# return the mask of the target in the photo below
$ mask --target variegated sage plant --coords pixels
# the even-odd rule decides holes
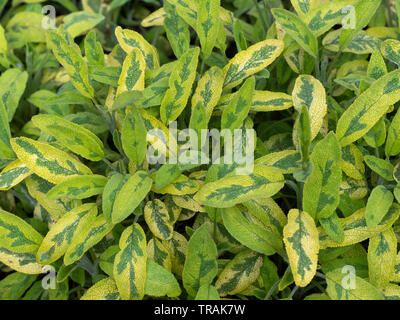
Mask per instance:
[[[400,0],[163,0],[108,0],[58,1],[0,0],[0,299],[84,300],[191,299],[296,299],[317,300],[400,299],[400,255],[397,250],[400,234]],[[222,153],[214,162],[182,162],[180,156],[194,151],[196,158],[216,149]],[[251,157],[251,170],[242,173],[243,163],[228,160],[230,149]],[[217,143],[206,143],[200,138],[224,131]],[[252,139],[241,140],[250,130]]]

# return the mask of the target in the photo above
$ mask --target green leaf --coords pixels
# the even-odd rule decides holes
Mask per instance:
[[[80,299],[81,300],[118,300],[120,299],[120,295],[118,291],[118,289],[115,282],[112,278],[109,277],[99,281],[89,288],[85,293]]]
[[[122,146],[124,150],[130,161],[139,166],[142,164],[146,156],[147,148],[147,131],[142,117],[135,107],[132,107],[129,112],[125,118],[123,125],[121,134]]]
[[[392,193],[383,186],[381,185],[374,188],[369,196],[366,208],[366,213],[365,215],[366,219],[366,223],[368,227],[373,227],[379,224],[387,213],[392,205],[394,198]]]
[[[196,296],[197,292],[202,285],[210,285],[217,273],[217,248],[214,242],[210,236],[206,224],[197,229],[190,239],[187,246],[186,257],[182,277],[184,287],[191,296]]]
[[[190,95],[193,83],[195,79],[199,53],[201,49],[197,48],[192,48],[186,51],[179,59],[178,65],[172,73],[169,79],[169,88],[166,92],[161,104],[160,111],[161,119],[166,125],[177,119],[184,109],[186,105]]]
[[[298,16],[291,12],[287,10],[279,8],[275,8],[271,10],[276,20],[282,27],[299,45],[302,48],[314,58],[318,56],[318,42],[315,36],[308,27]]]
[[[64,256],[64,264],[69,265],[81,259],[84,253],[101,241],[112,229],[113,225],[108,223],[102,214],[92,220],[90,224],[86,224],[82,230],[74,236],[74,237]]]
[[[242,51],[236,54],[226,65],[223,70],[225,76],[224,85],[224,89],[229,89],[234,87],[242,82],[246,78],[264,69],[269,65],[282,53],[284,45],[283,41],[275,39],[269,39],[257,43]]]
[[[288,216],[288,222],[283,231],[284,237],[284,241],[289,260],[290,266],[296,285],[303,287],[307,286],[313,278],[316,272],[319,248],[318,230],[312,217],[307,212],[294,209],[290,209]]]
[[[382,53],[383,56],[390,61],[394,63],[398,66],[400,66],[400,41],[393,39],[386,39],[382,44],[380,49]]]
[[[167,248],[159,239],[155,238],[152,238],[148,243],[147,247],[148,259],[149,259],[155,262],[169,271],[171,271],[172,265],[171,259],[171,255]]]
[[[196,89],[192,97],[191,103],[192,107],[192,115],[195,107],[196,108],[200,105],[205,110],[206,118],[206,122],[208,123],[213,113],[213,110],[220,100],[224,81],[224,74],[220,68],[216,67],[211,67],[200,79],[197,84]]]
[[[325,231],[329,236],[331,239],[339,243],[343,242],[344,240],[344,230],[339,218],[336,212],[335,212],[327,218],[320,218],[318,219],[321,225]]]
[[[75,237],[85,230],[85,227],[93,223],[94,219],[97,214],[97,208],[93,203],[88,203],[74,209],[65,214],[49,231],[41,244],[37,254],[37,261],[43,264],[48,264],[53,262],[60,258],[67,251]]]
[[[65,16],[63,19],[65,29],[72,38],[74,38],[80,35],[85,33],[93,28],[101,22],[105,18],[102,15],[88,12],[86,11],[80,11],[78,12],[74,12]]]
[[[377,148],[384,144],[386,139],[386,130],[385,119],[381,118],[367,133],[364,137],[364,139],[370,147]]]
[[[394,180],[393,175],[394,168],[392,164],[389,162],[383,159],[381,159],[371,155],[365,155],[364,159],[369,168],[388,181],[392,181]]]
[[[112,210],[111,216],[113,224],[118,223],[122,221],[131,214],[146,196],[151,189],[152,181],[144,171],[137,171],[134,175],[130,176],[124,183],[117,192],[115,196],[115,200],[113,201]]]
[[[0,77],[0,99],[5,108],[7,112],[8,117],[8,121],[11,122],[18,107],[20,99],[23,94],[25,90],[28,78],[28,74],[26,71],[22,71],[16,68],[11,68],[2,73]]]
[[[168,240],[172,238],[173,234],[173,225],[175,221],[171,220],[171,217],[169,216],[169,212],[165,204],[159,199],[154,199],[154,200],[147,202],[144,211],[144,217],[147,224],[151,232],[157,237],[161,239]]]
[[[393,204],[386,215],[379,224],[373,227],[368,227],[366,223],[365,212],[366,212],[365,208],[360,209],[349,216],[340,220],[344,230],[344,241],[339,243],[333,240],[323,231],[319,229],[320,248],[323,249],[334,247],[345,247],[360,242],[377,235],[379,233],[391,227],[393,223],[397,220],[400,214],[399,206],[397,204]]]
[[[0,300],[19,300],[27,289],[31,286],[36,279],[38,275],[31,275],[15,272],[10,274],[0,281]]]
[[[315,138],[322,126],[324,118],[327,112],[327,108],[325,88],[323,86],[320,81],[309,75],[300,75],[296,80],[292,93],[293,105],[295,109],[299,112],[301,112],[302,107],[306,106],[308,110],[310,119],[311,135],[311,140]]]
[[[81,176],[73,177],[66,180],[58,184],[54,187],[47,193],[47,197],[50,199],[68,198],[69,199],[82,199],[89,198],[95,195],[102,194],[105,186],[109,180],[105,177],[100,175],[83,175]]]
[[[165,29],[168,40],[176,57],[179,58],[189,49],[190,45],[190,32],[188,24],[177,14],[175,6],[171,5],[169,1],[164,1],[165,16],[163,25]]]
[[[165,241],[164,239],[163,243],[170,253],[171,254],[172,268],[172,272],[179,276],[177,277],[182,277],[183,267],[184,267],[187,245],[187,241],[185,237],[179,233],[174,231],[172,239]]]
[[[43,14],[26,10],[27,11],[16,12],[7,23],[5,27],[5,33],[7,40],[7,44],[9,49],[16,49],[20,48],[29,43],[41,43],[46,42],[45,31],[42,26]]]
[[[0,190],[6,191],[13,187],[19,183],[32,174],[32,173],[26,165],[19,160],[18,159],[12,162],[3,169],[0,174]]]
[[[356,145],[351,144],[342,148],[342,154],[341,167],[344,173],[350,177],[356,180],[363,180],[365,171],[364,160],[363,155]]]
[[[387,286],[394,276],[395,270],[397,251],[397,239],[392,227],[369,239],[368,254],[368,261],[369,279],[370,283],[381,289]]]
[[[378,121],[387,111],[390,106],[400,100],[400,86],[399,82],[400,70],[395,70],[377,80],[352,103],[342,115],[338,121],[336,134],[342,146],[345,146],[357,140],[365,135]]]
[[[314,218],[327,218],[333,214],[339,203],[339,194],[342,175],[341,172],[341,149],[338,141],[334,133],[330,132],[325,138],[316,144],[311,155],[311,159],[314,165],[314,169],[312,173],[307,179],[304,185],[303,198],[303,209]]]
[[[117,97],[122,93],[129,92],[142,91],[144,90],[145,72],[146,64],[145,59],[141,51],[137,48],[133,48],[130,52],[126,57],[123,63],[122,70],[118,82],[118,86],[116,95]]]
[[[381,0],[375,1],[365,0],[361,0],[354,6],[355,14],[355,26],[352,28],[344,28],[341,33],[340,38],[339,46],[340,50],[345,49],[350,43],[355,35],[361,30],[368,25],[368,24],[381,4]]]
[[[209,57],[216,43],[219,32],[219,16],[220,0],[204,0],[199,3],[199,7],[197,13],[197,21],[196,30],[200,40],[202,50],[205,59]]]
[[[226,108],[224,108],[221,118],[221,129],[228,129],[232,131],[232,132],[240,127],[246,118],[249,112],[251,104],[253,94],[255,86],[255,78],[251,77],[244,83],[238,91],[237,95],[232,99]]]
[[[309,155],[309,151],[311,143],[311,130],[309,113],[307,107],[303,106],[300,111],[296,120],[295,127],[297,130],[297,136],[300,154],[301,154],[301,162],[307,162]]]
[[[253,174],[245,175],[234,175],[234,172],[219,180],[214,182],[210,182],[203,185],[194,197],[194,199],[204,205],[221,208],[233,207],[236,204],[260,197],[269,197],[277,193],[284,186],[284,181],[282,173],[277,169],[258,164],[254,166]]]
[[[56,30],[51,30],[46,33],[48,47],[50,48],[57,59],[69,75],[72,83],[79,92],[84,96],[90,98],[94,97],[94,90],[89,81],[88,72],[88,67],[81,54],[76,48],[75,42],[71,45],[66,38],[66,35],[62,27]]]
[[[340,269],[326,273],[327,288],[327,292],[329,296],[332,300],[384,300],[383,294],[374,286],[365,280],[359,277],[354,275],[355,277],[353,286],[349,283],[349,279],[350,275],[346,273],[342,273],[341,267]]]
[[[151,260],[147,260],[147,262],[145,292],[146,295],[157,297],[167,296],[171,298],[177,297],[181,294],[181,290],[179,284],[173,274],[163,267],[156,263]]]
[[[159,67],[159,59],[157,51],[154,47],[143,38],[143,36],[135,31],[127,29],[122,29],[119,25],[115,30],[115,34],[121,47],[128,55],[136,48],[140,50],[144,58],[147,68],[151,70]]]
[[[85,55],[88,61],[88,64],[91,65],[103,66],[105,65],[103,48],[102,48],[101,44],[98,40],[97,42],[96,32],[93,30],[86,35],[84,42]]]
[[[76,207],[81,205],[81,200],[76,200],[62,199],[52,200],[47,197],[47,194],[55,185],[45,180],[34,174],[25,179],[25,183],[28,191],[31,197],[37,201],[39,206],[42,207],[40,211],[44,211],[45,215],[49,214],[49,220],[54,223],[66,213]]]
[[[291,0],[291,3],[293,7],[296,11],[299,16],[302,16],[306,14],[317,5],[319,4],[319,1],[311,0]]]
[[[393,118],[389,127],[388,130],[387,138],[385,146],[385,153],[387,157],[394,156],[398,155],[400,152],[400,141],[399,137],[400,131],[400,111],[398,110]]]
[[[220,300],[220,298],[219,294],[217,290],[214,286],[206,284],[203,284],[199,289],[196,295],[195,300]]]
[[[11,135],[7,111],[4,105],[0,99],[0,156],[3,158],[13,158],[14,154],[10,143]]]
[[[227,295],[234,295],[244,290],[258,278],[263,262],[262,255],[247,249],[237,254],[225,267],[218,277],[215,286],[220,296],[223,297]]]
[[[124,230],[119,241],[120,252],[115,257],[113,273],[115,281],[122,299],[125,300],[137,300],[142,299],[145,293],[145,286],[147,274],[147,263],[146,240],[145,234],[140,225],[136,223]]]
[[[267,255],[272,255],[278,251],[282,251],[282,238],[269,227],[257,224],[249,215],[241,212],[238,208],[234,207],[231,208],[223,209],[222,214],[224,225],[229,233],[238,241],[245,246],[257,252]]]
[[[336,0],[334,1],[324,2],[316,1],[317,5],[310,9],[308,13],[304,15],[304,21],[313,34],[317,37],[321,36],[323,34],[329,30],[335,25],[340,23],[344,20],[345,23],[351,23],[353,18],[351,7],[347,6],[354,6],[359,0]]]
[[[101,140],[94,134],[85,128],[55,115],[50,115],[40,114],[42,115],[37,115],[32,118],[33,124],[43,132],[52,136],[64,146],[73,152],[78,154],[87,159],[94,161],[99,161],[104,157],[103,144]]]
[[[36,252],[43,239],[41,235],[28,223],[19,217],[13,214],[7,212],[0,209],[0,248],[10,251],[18,253],[29,253]]]
[[[118,87],[118,82],[122,69],[121,67],[112,67],[101,65],[89,65],[89,74],[91,78],[100,83],[103,83],[109,85],[113,87]],[[118,96],[121,97],[121,95]]]
[[[355,34],[351,41],[343,51],[361,55],[371,53],[380,48],[381,42],[378,38],[372,35],[365,31],[362,30]],[[330,32],[323,39],[322,43],[325,49],[335,52],[340,52],[340,45],[339,45],[342,33],[345,33],[346,30],[339,29]]]
[[[91,170],[75,158],[64,152],[52,146],[48,143],[40,142],[28,138],[22,137],[20,138],[14,138],[10,141],[14,151],[22,162],[33,172],[39,176],[42,177],[52,183],[56,184],[64,181],[73,176],[88,174],[92,174]]]

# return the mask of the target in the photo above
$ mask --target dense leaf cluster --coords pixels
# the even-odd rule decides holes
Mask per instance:
[[[103,299],[238,299],[375,300],[400,299],[400,256],[397,249],[400,235],[400,0],[361,0],[140,0],[58,0],[52,1],[0,0],[0,299],[84,300]],[[200,138],[205,130],[224,133],[218,145]],[[233,151],[247,161],[226,161]],[[205,161],[209,153],[220,152],[213,161]]]

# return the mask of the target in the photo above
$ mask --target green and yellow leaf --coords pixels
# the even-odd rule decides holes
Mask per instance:
[[[55,186],[46,194],[49,199],[58,199],[62,198],[71,199],[84,199],[89,198],[95,195],[102,194],[105,187],[108,181],[106,177],[99,175],[83,175],[81,176],[73,177],[66,180],[60,183]]]
[[[172,238],[173,234],[173,224],[174,222],[169,215],[169,212],[165,204],[159,199],[154,199],[154,200],[147,202],[144,211],[144,217],[147,224],[151,232],[157,237],[163,240],[168,240]]]
[[[43,264],[48,264],[53,262],[60,258],[67,250],[71,244],[75,236],[80,234],[84,230],[86,226],[91,224],[97,214],[97,208],[93,203],[88,203],[74,209],[67,213],[53,225],[41,244],[37,254],[37,260]]]
[[[21,182],[26,178],[30,176],[32,173],[28,167],[18,159],[12,162],[1,171],[0,176],[0,190],[8,190]]]
[[[57,184],[66,180],[74,176],[89,174],[92,174],[91,170],[75,158],[65,152],[58,149],[45,142],[39,142],[28,138],[23,137],[19,138],[14,138],[10,141],[14,151],[19,159],[23,163],[34,173],[52,183]]]
[[[242,291],[254,282],[255,282],[259,275],[263,262],[262,255],[247,249],[237,254],[225,267],[219,275],[214,287],[217,289],[220,296],[223,297],[227,295],[234,295]]]
[[[104,157],[103,144],[99,138],[93,133],[87,129],[70,121],[64,119],[58,116],[54,115],[40,114],[42,115],[37,115],[32,118],[33,124],[43,132],[52,136],[65,147],[85,158],[94,161],[99,161]]]
[[[166,124],[177,119],[184,109],[186,105],[190,95],[193,83],[195,79],[199,53],[200,53],[200,49],[197,47],[190,49],[178,59],[178,64],[172,73],[169,79],[169,88],[166,92],[161,104],[160,110],[161,120]]]
[[[310,283],[316,272],[319,249],[318,231],[312,217],[305,211],[300,211],[296,209],[289,210],[287,225],[283,229],[285,247],[288,255],[291,269],[295,283],[300,287],[304,287]]]
[[[136,223],[123,231],[119,242],[120,252],[116,255],[114,263],[114,278],[119,292],[123,300],[139,300],[143,298],[145,291],[147,261],[146,240],[145,234],[140,225]]]
[[[218,271],[217,264],[217,258],[218,254],[216,245],[210,236],[207,225],[203,225],[197,229],[191,237],[188,243],[186,253],[186,258],[182,274],[183,284],[189,295],[194,297],[201,286],[207,284],[211,284]]]

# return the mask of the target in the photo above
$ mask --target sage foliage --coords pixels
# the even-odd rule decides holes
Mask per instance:
[[[400,107],[400,0],[290,0],[163,0],[124,1],[116,0],[14,1],[0,0],[0,300],[120,300],[163,299],[215,300],[224,299],[367,300],[400,299]],[[233,134],[233,142],[221,134],[220,144],[210,145],[200,139],[204,130]],[[250,169],[240,161],[227,161],[227,151],[237,151],[254,159]],[[55,287],[45,287],[46,275],[53,270]],[[46,5],[53,7],[55,16],[43,13]],[[222,151],[214,160],[205,151]],[[194,151],[196,162],[188,161],[188,151]],[[187,129],[197,134],[195,140],[188,136]],[[254,141],[248,140],[247,131],[253,132]],[[188,139],[198,147],[188,149]]]

